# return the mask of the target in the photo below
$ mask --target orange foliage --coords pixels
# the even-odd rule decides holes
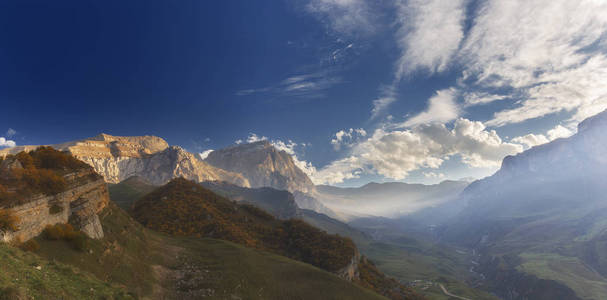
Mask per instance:
[[[17,159],[23,167],[23,169],[14,169],[0,178],[0,205],[9,206],[20,203],[29,196],[41,193],[47,195],[53,195],[65,191],[67,187],[67,183],[63,175],[84,168],[90,168],[89,166],[66,153],[54,149],[50,147],[40,147],[32,152],[21,152],[13,156],[9,156],[4,159]],[[12,192],[8,191],[9,186]]]
[[[354,255],[355,251],[354,243],[349,239],[334,235],[330,235],[300,220],[281,221],[257,207],[249,205],[240,205],[214,193],[193,182],[181,178],[171,181],[166,185],[147,195],[135,203],[133,210],[134,217],[148,228],[175,235],[203,236],[228,240],[250,247],[266,250],[311,264],[330,271],[336,271],[346,266]]]
[[[7,230],[16,231],[18,230],[18,226],[19,218],[13,215],[13,214],[10,210],[4,209],[0,209],[0,230]]]

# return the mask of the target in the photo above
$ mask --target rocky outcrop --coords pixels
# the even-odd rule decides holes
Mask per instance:
[[[315,190],[315,186],[306,174],[299,168],[295,164],[292,157],[284,151],[278,150],[267,141],[258,141],[260,142],[238,145],[211,152],[205,160],[209,164],[215,167],[228,171],[242,174],[249,182],[252,187],[270,187],[282,190],[293,192],[297,191],[305,193],[310,193]]]
[[[26,241],[40,234],[46,226],[62,223],[69,223],[92,238],[102,238],[104,234],[98,215],[108,204],[109,196],[106,184],[102,178],[92,170],[88,169],[68,174],[64,176],[69,186],[65,191],[55,195],[40,195],[34,196],[19,204],[9,207],[0,207],[0,209],[9,210],[12,216],[16,217],[16,231],[0,231],[0,241],[8,242],[15,241]]]
[[[177,146],[169,146],[167,142],[160,138],[153,136],[123,137],[101,134],[95,137],[61,144],[51,145],[55,149],[67,151],[77,158],[92,166],[108,183],[117,183],[133,176],[138,176],[155,185],[161,185],[174,178],[181,177],[199,182],[213,180],[225,181],[242,186],[249,187],[248,181],[241,175],[216,168],[204,162],[194,155]],[[15,154],[22,151],[34,150],[37,146],[21,146],[0,150],[0,156],[8,154]]]
[[[345,267],[336,272],[337,275],[342,278],[349,281],[353,281],[359,279],[359,265],[361,260],[361,256],[358,250],[359,249],[355,249],[355,254],[352,258],[349,264]]]

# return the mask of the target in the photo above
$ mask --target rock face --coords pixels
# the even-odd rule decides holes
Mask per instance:
[[[359,271],[359,265],[361,260],[361,256],[358,250],[359,249],[355,249],[355,254],[352,258],[350,262],[347,266],[336,272],[338,276],[348,281],[351,281],[359,279],[360,272]]]
[[[64,176],[68,184],[67,190],[61,193],[49,196],[43,195],[34,196],[23,204],[10,207],[0,207],[9,210],[13,216],[17,217],[17,231],[0,232],[0,241],[9,242],[15,240],[26,241],[40,234],[46,226],[61,223],[69,223],[90,237],[98,239],[104,236],[103,230],[97,214],[105,208],[110,200],[106,184],[102,178],[90,169],[68,174]]]
[[[270,187],[282,190],[293,192],[297,191],[305,193],[312,193],[315,189],[314,185],[307,175],[295,165],[291,156],[284,151],[279,151],[267,141],[260,141],[254,143],[239,145],[211,152],[205,161],[211,165],[218,168],[242,174],[249,182],[252,187]]]
[[[75,157],[90,165],[110,183],[117,183],[135,175],[141,177],[155,185],[161,185],[176,177],[181,177],[199,182],[211,180],[218,180],[225,181],[242,186],[249,186],[248,182],[242,175],[215,168],[202,161],[194,155],[177,146],[169,146],[167,142],[156,136],[122,137],[101,134],[92,138],[50,146],[56,149],[69,152]],[[13,154],[26,150],[33,150],[37,146],[21,146],[0,150],[0,155]]]

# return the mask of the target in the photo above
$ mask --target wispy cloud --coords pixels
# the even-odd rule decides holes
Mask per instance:
[[[328,71],[294,75],[285,79],[274,85],[266,87],[240,90],[236,92],[236,95],[241,96],[247,96],[255,94],[268,94],[278,96],[305,97],[318,97],[323,95],[326,90],[337,84],[342,82],[342,79]]]
[[[404,127],[410,127],[422,124],[439,123],[445,123],[456,119],[460,113],[460,109],[456,103],[455,99],[457,95],[457,91],[452,88],[448,89],[437,91],[435,95],[428,100],[428,106],[426,110],[410,118],[399,126]]]
[[[9,128],[6,133],[6,137],[9,138],[10,138],[14,136],[17,134],[17,131],[11,128]]]
[[[446,70],[457,51],[464,36],[463,28],[465,17],[465,0],[406,0],[397,1],[397,22],[399,26],[396,36],[396,41],[402,53],[397,63],[395,76],[398,81],[404,75],[422,69],[432,73]]]
[[[305,7],[307,11],[313,14],[334,31],[346,35],[350,35],[372,34],[376,29],[376,18],[368,1],[362,0],[311,0]]]

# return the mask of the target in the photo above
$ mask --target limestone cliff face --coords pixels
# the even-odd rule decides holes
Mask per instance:
[[[359,265],[361,260],[361,256],[358,250],[356,248],[355,253],[350,262],[347,266],[336,272],[338,276],[348,281],[351,281],[359,279],[360,275],[359,269]]]
[[[9,242],[15,240],[26,241],[40,234],[46,226],[61,223],[69,223],[92,238],[102,238],[104,235],[98,215],[107,205],[109,201],[109,196],[106,184],[103,179],[91,169],[68,174],[64,176],[68,184],[66,191],[52,196],[41,195],[33,196],[22,204],[10,207],[0,207],[9,210],[13,216],[18,217],[17,231],[0,231],[0,241]]]
[[[249,182],[252,187],[270,187],[293,192],[297,191],[305,193],[309,193],[315,191],[315,186],[306,174],[294,164],[292,157],[286,152],[278,150],[266,141],[262,141],[253,143],[235,146],[211,152],[205,161],[211,165],[228,171],[242,174]]]
[[[156,136],[122,137],[101,134],[95,137],[78,141],[52,145],[51,146],[56,149],[69,152],[75,157],[90,165],[110,183],[117,183],[132,176],[138,176],[155,185],[161,185],[176,177],[181,177],[199,182],[211,180],[220,180],[247,187],[250,183],[241,175],[216,168],[204,162],[194,155],[177,146],[169,146],[167,142]],[[33,150],[37,146],[21,146],[0,150],[0,155],[13,154],[26,150]]]

